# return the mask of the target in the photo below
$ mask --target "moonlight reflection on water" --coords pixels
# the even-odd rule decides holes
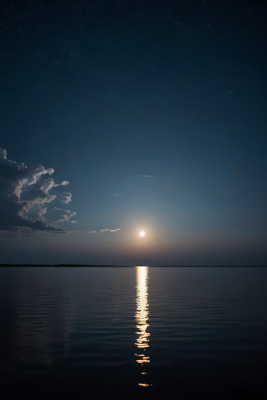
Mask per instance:
[[[144,266],[140,266],[136,268],[136,303],[137,307],[135,316],[136,320],[136,328],[139,330],[135,333],[139,336],[138,337],[135,344],[137,347],[138,352],[136,355],[137,357],[136,362],[142,366],[150,362],[149,357],[145,355],[146,350],[149,346],[149,341],[148,337],[151,335],[147,331],[149,324],[147,323],[149,311],[148,310],[148,292],[147,288],[148,278],[148,267]],[[138,386],[149,386],[149,384],[145,383],[139,383]],[[147,373],[143,370],[140,374],[144,375]]]

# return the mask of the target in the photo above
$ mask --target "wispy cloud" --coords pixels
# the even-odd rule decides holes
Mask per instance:
[[[140,175],[145,178],[149,178],[154,177],[150,175]]]
[[[65,192],[62,194],[61,195],[63,198],[62,203],[66,204],[70,202],[71,202],[72,196],[72,194],[67,192]]]
[[[116,232],[121,230],[122,229],[118,228],[114,230],[110,229],[104,229],[100,230],[100,233],[107,232]]]
[[[89,231],[86,233],[96,233],[96,231]]]
[[[55,207],[54,208],[50,214],[52,218],[55,222],[68,222],[75,223],[78,221],[71,220],[69,219],[76,215],[76,212],[74,211],[62,209]]]
[[[118,194],[114,193],[113,192],[114,196],[117,196],[118,198]]]

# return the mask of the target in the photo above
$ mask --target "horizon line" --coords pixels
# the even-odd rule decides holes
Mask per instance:
[[[1,263],[0,267],[123,267],[132,268],[142,266],[153,268],[157,268],[159,267],[164,268],[168,267],[179,268],[216,268],[263,268],[267,267],[267,265],[224,265],[179,265],[131,265],[97,264],[69,264],[65,263],[59,264],[32,264],[26,263],[22,264]]]

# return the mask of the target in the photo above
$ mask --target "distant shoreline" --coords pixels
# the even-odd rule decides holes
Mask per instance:
[[[3,267],[108,267],[133,268],[137,266],[135,265],[101,265],[79,264],[0,264],[0,268]],[[206,266],[188,265],[190,266],[182,265],[164,265],[162,266],[149,266],[147,267],[154,268],[164,267],[181,268],[234,268],[266,268],[267,266],[241,266],[243,265],[237,266],[223,266],[225,265],[217,266]]]

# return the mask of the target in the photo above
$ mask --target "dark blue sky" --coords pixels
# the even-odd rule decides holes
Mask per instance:
[[[0,7],[1,32],[0,75],[1,126],[0,147],[7,150],[0,153],[0,241],[2,262],[117,264],[160,265],[267,265],[266,228],[267,219],[266,154],[266,5],[260,1],[105,1],[21,0],[17,1],[2,1]],[[140,230],[147,232],[143,239],[138,236]]]

